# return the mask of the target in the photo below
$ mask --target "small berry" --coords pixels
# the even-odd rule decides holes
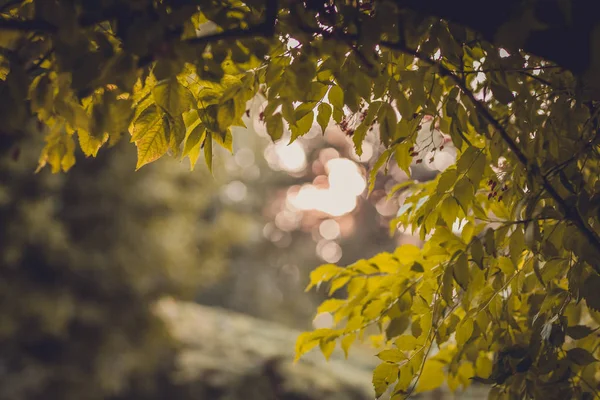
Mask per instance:
[[[416,164],[418,164],[422,163],[423,160],[422,159],[418,159],[417,161],[416,159]]]
[[[502,196],[499,196],[498,199],[498,201],[501,201],[502,200]]]
[[[441,152],[444,148],[444,147],[442,144],[439,149]]]

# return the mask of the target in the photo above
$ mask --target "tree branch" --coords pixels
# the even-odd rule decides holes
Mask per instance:
[[[58,29],[57,27],[51,24],[46,21],[40,20],[23,20],[0,18],[0,31],[5,30],[11,31],[32,32],[55,33]]]
[[[469,99],[477,111],[498,133],[509,148],[515,155],[519,161],[532,176],[534,178],[541,182],[543,187],[554,201],[562,208],[561,212],[566,219],[574,224],[586,238],[599,254],[600,252],[600,237],[585,221],[579,213],[577,209],[570,206],[562,197],[554,187],[545,175],[542,174],[539,168],[536,164],[530,163],[526,156],[521,150],[515,141],[501,123],[493,116],[488,108],[475,98],[474,94],[467,88],[460,78],[447,68],[428,57],[428,56],[417,51],[392,42],[382,41],[380,44],[391,49],[403,52],[411,55],[429,65],[438,67],[441,75],[448,76]],[[594,270],[600,274],[600,265],[593,265]]]
[[[279,10],[278,0],[266,0],[265,20],[260,24],[246,29],[238,28],[232,29],[225,31],[186,40],[185,43],[196,45],[202,45],[221,40],[230,39],[240,39],[256,37],[269,37],[274,36],[277,19],[277,15]]]

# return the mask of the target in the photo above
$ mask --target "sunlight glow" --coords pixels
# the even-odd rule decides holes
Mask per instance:
[[[346,158],[331,158],[325,165],[325,169],[328,175],[328,187],[317,187],[312,184],[305,184],[296,193],[289,193],[287,198],[288,204],[297,209],[306,211],[311,210],[319,211],[337,217],[351,212],[357,207],[357,196],[361,195],[366,187],[366,181],[355,162]]]
[[[306,154],[303,146],[297,141],[288,145],[283,141],[277,142],[279,143],[269,145],[265,151],[265,157],[271,167],[276,170],[284,170],[288,172],[299,172],[305,169],[307,164]]]

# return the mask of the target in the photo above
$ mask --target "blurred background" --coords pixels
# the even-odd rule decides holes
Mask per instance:
[[[52,175],[48,168],[34,174],[44,135],[34,123],[20,141],[0,153],[0,400],[43,399],[312,399],[373,399],[370,383],[372,369],[376,364],[372,348],[358,346],[347,362],[338,352],[328,364],[320,354],[310,354],[301,364],[290,364],[298,331],[330,325],[329,315],[314,316],[315,310],[326,295],[322,292],[304,292],[310,271],[324,262],[345,265],[408,242],[418,244],[414,237],[400,232],[390,236],[389,223],[399,212],[403,194],[387,199],[390,188],[408,177],[391,162],[387,174],[380,173],[373,193],[367,197],[367,173],[381,152],[376,130],[369,134],[360,157],[353,151],[352,136],[332,123],[323,134],[316,123],[307,135],[288,145],[286,138],[273,144],[259,116],[264,103],[259,96],[248,104],[247,129],[235,128],[233,156],[221,148],[215,158],[214,177],[209,174],[201,158],[192,173],[187,160],[162,159],[135,172],[135,147],[124,140],[111,149],[102,149],[96,159],[87,159],[79,153],[76,166],[66,174]],[[429,180],[455,160],[451,144],[439,152],[444,137],[437,131],[424,128],[416,147],[427,161],[413,166],[412,179]],[[441,391],[429,398],[445,398]]]

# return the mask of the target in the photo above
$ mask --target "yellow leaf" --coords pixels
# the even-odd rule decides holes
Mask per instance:
[[[169,147],[169,142],[167,138],[167,131],[165,125],[165,114],[159,111],[158,106],[151,106],[142,112],[133,125],[132,140],[136,145],[138,149],[138,161],[136,167],[137,170],[146,164],[156,160],[166,153]]]
[[[459,347],[463,346],[471,337],[473,333],[474,327],[473,320],[470,318],[466,318],[461,321],[457,328],[456,333],[456,342]]]
[[[331,313],[336,311],[345,304],[346,304],[346,300],[340,299],[327,299],[319,306],[317,310],[317,314],[328,312],[332,312]]]
[[[352,333],[343,337],[341,341],[341,346],[344,352],[346,360],[348,357],[349,349],[356,339],[356,334]]]
[[[439,387],[444,383],[445,378],[444,369],[443,371],[444,364],[434,360],[427,360],[424,365],[422,373],[416,386],[415,393],[420,393],[433,390]]]
[[[394,343],[399,350],[406,351],[412,351],[416,349],[418,345],[418,341],[417,340],[414,336],[410,335],[402,335],[397,338],[394,342]]]
[[[398,373],[399,369],[396,364],[386,363],[382,363],[377,366],[374,371],[372,380],[376,395],[376,397],[380,397],[386,390],[389,385],[395,382],[398,378]]]
[[[334,264],[325,264],[320,266],[314,270],[310,274],[310,283],[305,290],[306,292],[319,283],[331,280],[334,276],[344,271],[344,269]]]
[[[296,341],[295,350],[295,357],[294,362],[298,361],[302,355],[306,353],[318,345],[319,345],[319,339],[314,339],[314,332],[305,332],[300,334]]]
[[[336,344],[335,340],[324,340],[326,341],[321,341],[319,345],[322,352],[326,359],[328,361],[335,348]]]
[[[463,386],[463,388],[467,388],[470,384],[471,380],[475,375],[475,371],[472,364],[469,362],[463,362],[459,367],[458,369],[457,376]]]
[[[394,363],[399,363],[407,359],[406,355],[401,351],[397,349],[387,349],[382,351],[377,354],[377,357],[383,361]]]

